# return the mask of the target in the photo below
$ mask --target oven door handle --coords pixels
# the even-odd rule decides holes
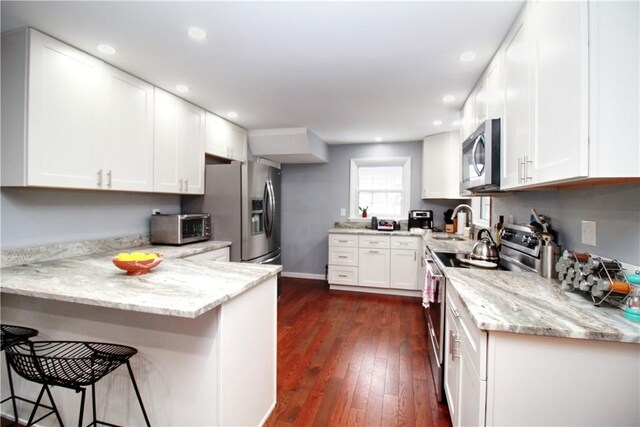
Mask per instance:
[[[444,275],[440,274],[434,261],[426,259],[426,267],[430,275],[435,279],[440,280],[444,278]]]

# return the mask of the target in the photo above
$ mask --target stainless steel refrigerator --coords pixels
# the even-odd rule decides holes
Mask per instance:
[[[182,213],[210,213],[212,220],[212,239],[231,241],[230,260],[234,262],[247,262],[265,264],[281,264],[280,232],[281,184],[281,171],[277,168],[254,162],[233,162],[229,164],[211,164],[205,166],[205,196],[182,196]]]

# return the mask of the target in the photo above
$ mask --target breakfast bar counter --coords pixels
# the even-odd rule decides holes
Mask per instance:
[[[140,350],[131,362],[152,425],[190,425],[194,426],[233,425],[259,425],[267,419],[276,403],[276,358],[277,276],[282,267],[251,264],[193,260],[178,258],[225,246],[229,242],[208,242],[180,247],[149,246],[143,241],[134,247],[110,249],[106,252],[72,256],[8,267],[1,269],[2,323],[21,325],[37,329],[41,333],[34,339],[96,341],[129,345]],[[141,412],[132,409],[138,406],[125,369],[119,369],[96,385],[98,417],[118,425],[144,425]],[[113,256],[126,251],[161,252],[165,259],[147,275],[129,276],[112,264]],[[77,424],[78,397],[73,390],[56,387],[53,393],[65,424]],[[34,399],[39,391],[37,386],[14,376],[17,394]],[[24,404],[18,408],[22,418],[29,414],[30,406]],[[2,406],[3,415],[12,413],[9,406]],[[7,389],[6,375],[2,374],[3,389]]]

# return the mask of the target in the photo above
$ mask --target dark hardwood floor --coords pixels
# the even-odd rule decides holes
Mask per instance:
[[[344,426],[351,425],[374,426],[451,426],[447,405],[436,401],[433,378],[428,366],[426,325],[421,306],[417,300],[412,298],[331,291],[325,281],[282,278],[282,294],[278,309],[278,382],[277,405],[266,426]]]
[[[437,426],[442,427],[451,425],[447,406],[436,401],[433,379],[428,365],[426,325],[421,307],[417,299],[346,292],[330,291],[325,281],[283,278],[281,299],[278,308],[278,341],[277,406],[265,426]],[[2,419],[2,427],[9,425],[8,420]]]

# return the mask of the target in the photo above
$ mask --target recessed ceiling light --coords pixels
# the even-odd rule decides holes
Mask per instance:
[[[374,138],[375,142],[382,142],[383,140],[383,138],[378,136],[379,137],[376,137]]]
[[[113,47],[109,45],[103,44],[101,44],[97,46],[97,48],[101,53],[111,55],[116,53],[116,49]]]
[[[433,120],[433,124],[434,126],[438,126],[442,125],[442,121],[440,120],[435,120],[434,122]]]
[[[188,30],[188,35],[194,39],[199,40],[205,39],[207,35],[205,31],[203,29],[195,27],[193,27]]]
[[[442,98],[442,102],[449,103],[455,100],[455,96],[451,95],[447,95]]]
[[[227,114],[228,117],[232,118],[236,118],[238,115],[238,113],[233,111],[229,111]]]
[[[476,53],[472,51],[467,51],[463,53],[462,53],[459,58],[461,62],[469,62],[475,59],[476,55]]]
[[[456,120],[452,122],[452,125],[455,126],[459,126],[463,123],[462,122],[461,120]]]
[[[188,86],[181,84],[179,85],[177,85],[176,88],[177,91],[185,93],[189,91],[190,90]]]

